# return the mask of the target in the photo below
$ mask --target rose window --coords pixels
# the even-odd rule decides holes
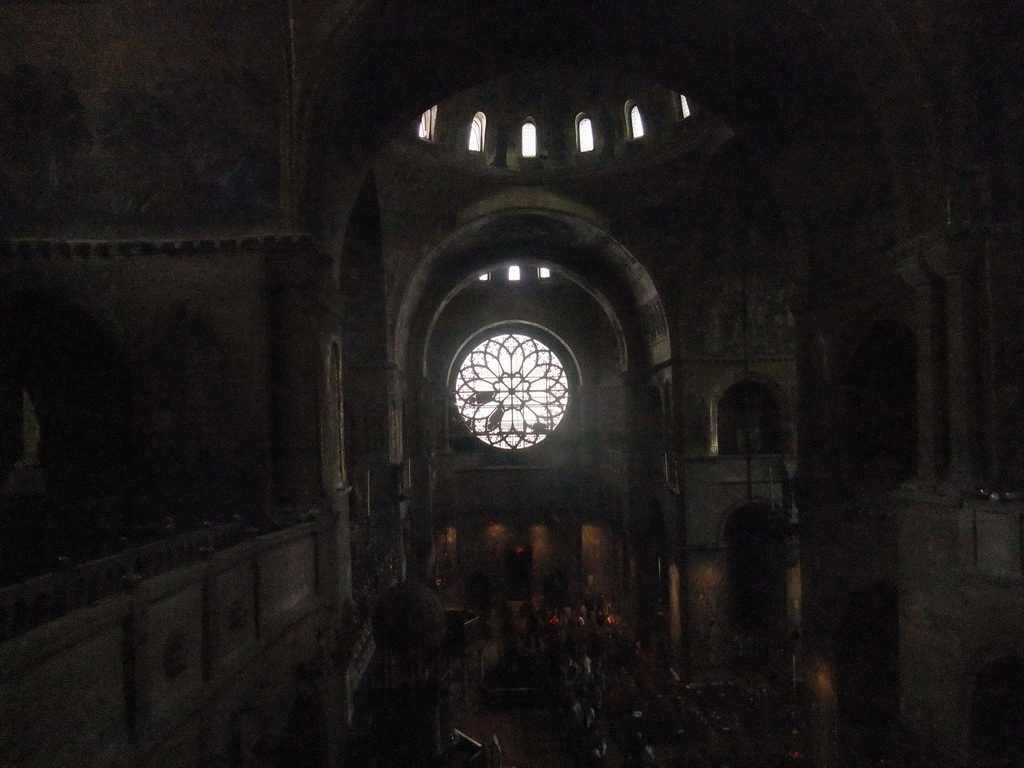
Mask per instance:
[[[459,370],[454,389],[456,406],[471,432],[486,443],[502,449],[519,449],[537,444],[553,431],[565,414],[568,395],[568,383],[565,371],[557,356],[542,342],[523,334],[505,333],[490,338],[476,346],[464,360]]]

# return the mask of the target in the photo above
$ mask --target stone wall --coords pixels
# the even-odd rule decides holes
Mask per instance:
[[[0,26],[9,31],[0,67],[0,100],[5,114],[1,187],[6,203],[0,213],[0,234],[94,237],[246,226],[280,225],[280,143],[286,85],[284,79],[286,52],[283,22],[274,3],[212,3],[184,1],[153,6],[112,3],[16,4],[0,9]]]
[[[1020,589],[1024,560],[1021,544],[1022,509],[1019,503],[969,499],[945,499],[916,494],[910,497],[900,515],[900,557],[901,591],[900,631],[902,715],[917,732],[924,734],[955,760],[963,762],[971,758],[971,702],[981,675],[987,664],[1024,657],[1024,627]]]

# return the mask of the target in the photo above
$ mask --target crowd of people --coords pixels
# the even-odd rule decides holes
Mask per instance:
[[[735,680],[713,684],[687,685],[674,674],[665,659],[655,658],[637,643],[628,626],[599,597],[576,606],[544,609],[528,601],[508,603],[498,610],[503,650],[501,659],[484,680],[485,691],[490,691],[492,703],[511,702],[501,698],[502,692],[518,692],[515,703],[523,704],[522,691],[529,691],[534,704],[557,711],[566,746],[575,768],[653,768],[657,766],[692,766],[698,768],[793,765],[802,762],[801,725],[790,696],[767,683]]]

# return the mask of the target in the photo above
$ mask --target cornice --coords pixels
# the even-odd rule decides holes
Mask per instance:
[[[0,239],[0,260],[122,261],[144,256],[197,257],[237,253],[260,253],[278,255],[299,252],[309,253],[319,251],[315,238],[308,234],[289,233],[254,236],[249,235],[232,237],[210,238],[103,240],[65,239]]]

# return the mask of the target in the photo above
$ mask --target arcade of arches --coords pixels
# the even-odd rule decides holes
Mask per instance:
[[[29,766],[351,765],[361,729],[399,729],[409,737],[379,741],[374,764],[457,765],[440,691],[509,641],[502,612],[600,606],[679,689],[728,680],[778,681],[805,734],[785,758],[821,768],[914,760],[933,766],[1012,766],[1024,761],[1020,686],[1024,667],[1024,298],[1024,99],[1024,23],[1014,2],[767,0],[706,3],[390,3],[379,0],[14,1],[0,4],[0,591],[0,765]],[[373,695],[402,704],[373,720]],[[471,624],[493,630],[467,653]]]

